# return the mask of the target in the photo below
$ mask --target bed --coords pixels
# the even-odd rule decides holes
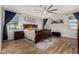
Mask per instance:
[[[33,24],[26,24],[22,25],[24,26],[24,34],[25,38],[27,38],[35,43],[35,44],[39,42],[44,40],[45,39],[50,37],[51,35],[50,36],[50,31],[48,30],[40,30],[36,28],[38,28],[37,25]]]

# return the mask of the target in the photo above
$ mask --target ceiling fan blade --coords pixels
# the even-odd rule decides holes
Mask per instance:
[[[44,6],[44,10],[46,10],[46,6]]]
[[[43,8],[43,10],[46,10],[46,6],[44,5],[40,5],[41,8]]]
[[[51,9],[53,10],[48,10],[51,11],[57,11],[57,9]]]
[[[52,7],[54,6],[52,5],[50,5],[47,10],[51,8]]]
[[[48,11],[48,13],[56,14],[58,13]]]

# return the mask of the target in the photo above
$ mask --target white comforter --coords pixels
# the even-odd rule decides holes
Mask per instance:
[[[24,32],[24,36],[29,39],[33,41],[35,41],[35,29],[33,29],[30,31],[27,29],[25,29]]]

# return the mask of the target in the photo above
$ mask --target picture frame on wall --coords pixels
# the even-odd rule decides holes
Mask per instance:
[[[35,19],[30,16],[28,16],[24,18],[24,21],[27,22],[35,22]]]
[[[58,23],[64,23],[63,20],[64,19],[59,19],[57,20],[51,20],[51,24]]]

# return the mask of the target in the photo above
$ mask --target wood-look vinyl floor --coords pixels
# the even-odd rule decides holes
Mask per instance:
[[[23,39],[13,40],[9,41],[5,41],[3,42],[2,51],[1,49],[0,54],[77,54],[77,39],[63,38],[57,38],[59,41],[55,44],[49,47],[47,50],[43,51],[37,48],[32,44],[30,44]]]

